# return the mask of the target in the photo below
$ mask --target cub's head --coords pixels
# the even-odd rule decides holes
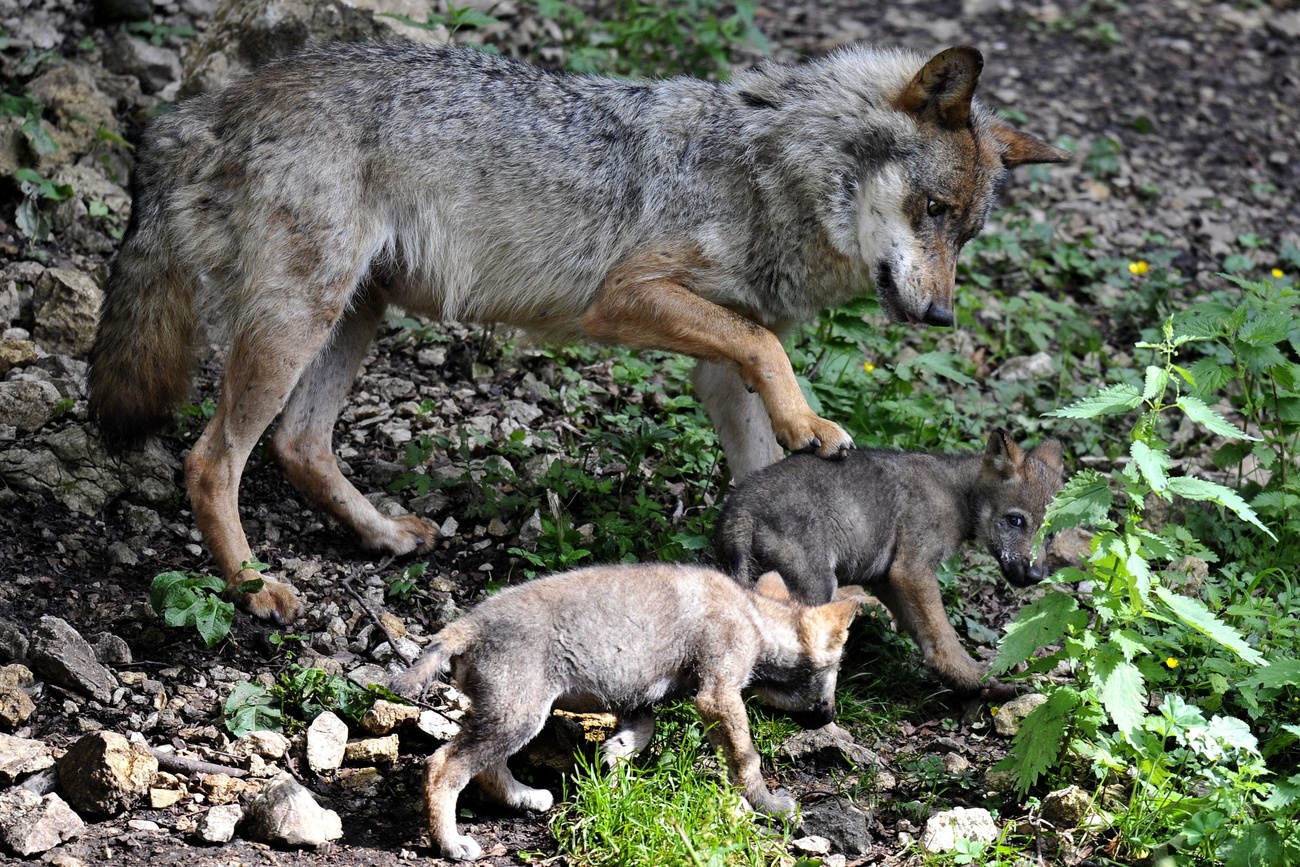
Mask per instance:
[[[983,473],[976,534],[999,563],[1002,573],[1012,583],[1020,586],[1038,583],[1046,576],[1046,559],[1042,550],[1035,550],[1034,540],[1044,520],[1046,508],[1063,485],[1063,463],[1060,443],[1053,439],[1045,441],[1026,453],[1002,431],[995,431],[989,440],[983,460]]]
[[[783,711],[804,728],[818,728],[835,721],[835,691],[839,666],[850,623],[860,607],[861,595],[845,595],[825,605],[807,606],[793,600],[777,572],[768,572],[759,578],[754,591],[769,601],[762,609],[794,629],[773,628],[768,635],[769,646],[754,671],[751,686],[763,703]]]

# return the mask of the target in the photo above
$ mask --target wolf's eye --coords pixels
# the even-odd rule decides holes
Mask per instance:
[[[926,211],[929,216],[933,217],[937,217],[945,213],[948,209],[947,205],[938,201],[930,198],[927,203]]]
[[[1010,526],[1017,529],[1021,528],[1025,525],[1025,521],[1024,517],[1018,514],[1009,514],[1005,519]]]

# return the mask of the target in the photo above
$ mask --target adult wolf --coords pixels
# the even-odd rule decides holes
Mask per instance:
[[[634,83],[556,74],[472,50],[371,44],[325,46],[267,66],[216,94],[197,97],[151,123],[138,150],[132,218],[109,280],[90,373],[91,411],[109,441],[139,440],[164,423],[189,389],[193,335],[201,314],[227,331],[229,349],[217,411],[186,460],[186,482],[199,529],[231,588],[257,574],[242,570],[252,555],[238,516],[238,484],[248,456],[264,430],[281,415],[270,449],[290,481],[374,549],[400,554],[431,547],[437,530],[422,518],[382,516],[340,472],[331,453],[332,427],[387,304],[430,316],[519,326],[549,340],[585,339],[681,352],[701,359],[693,378],[737,478],[780,457],[780,445],[830,458],[853,444],[841,427],[811,412],[777,336],[825,307],[875,289],[885,311],[896,320],[951,325],[956,253],[981,228],[1006,165],[1066,160],[1067,154],[1006,126],[972,98],[983,59],[973,47],[953,47],[932,58],[853,47],[801,66],[766,65],[722,85],[684,78]],[[300,609],[292,587],[264,576],[263,590],[243,596],[252,613],[288,622]]]

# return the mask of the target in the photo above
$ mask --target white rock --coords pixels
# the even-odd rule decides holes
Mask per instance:
[[[46,851],[80,834],[84,827],[82,820],[56,793],[41,796],[22,788],[15,788],[0,794],[0,839],[18,855],[25,857]]]
[[[317,716],[308,729],[306,735],[306,757],[309,768],[317,774],[336,770],[342,763],[346,747],[348,732],[347,725],[333,713],[328,711]]]
[[[322,808],[308,790],[287,774],[283,774],[269,785],[249,807],[247,832],[252,838],[266,843],[290,846],[318,846],[342,836],[341,819],[336,812]]]
[[[966,808],[959,807],[929,817],[919,843],[923,850],[930,853],[943,853],[955,850],[957,838],[971,841],[990,842],[998,838],[999,831],[989,811],[982,808]]]
[[[224,844],[233,839],[238,824],[244,817],[244,812],[238,804],[227,804],[212,807],[198,820],[194,834],[197,839],[205,843]]]

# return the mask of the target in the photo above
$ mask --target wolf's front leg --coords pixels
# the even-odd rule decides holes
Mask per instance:
[[[780,460],[784,454],[774,435],[772,423],[761,398],[747,390],[737,370],[715,362],[700,360],[693,370],[692,379],[696,394],[704,405],[719,437],[733,481],[738,481],[754,471]]]
[[[789,359],[775,334],[747,317],[699,297],[689,286],[690,271],[678,258],[645,252],[632,257],[613,270],[582,319],[583,332],[597,341],[678,352],[735,369],[741,382],[758,395],[767,412],[776,440],[792,451],[811,449],[822,457],[836,457],[854,444],[842,427],[816,415],[809,406],[795,378]]]
[[[978,693],[987,674],[987,669],[972,659],[963,646],[946,614],[937,578],[931,570],[896,560],[890,570],[888,581],[872,588],[895,619],[918,644],[926,664],[944,683],[960,693]]]
[[[797,809],[797,802],[787,793],[770,791],[763,781],[759,756],[753,745],[744,704],[737,686],[705,682],[696,698],[696,706],[709,734],[710,741],[723,752],[732,784],[740,788],[744,797],[755,810],[778,817],[788,816]]]

